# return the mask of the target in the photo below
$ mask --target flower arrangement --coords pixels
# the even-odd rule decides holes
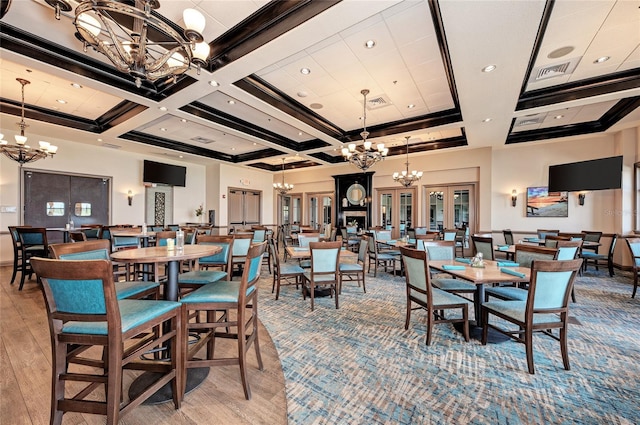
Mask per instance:
[[[357,220],[353,220],[353,221],[346,223],[351,227],[356,227],[358,226],[358,222]]]
[[[200,205],[195,211],[196,216],[198,217],[202,216],[203,212],[203,206],[201,203]]]

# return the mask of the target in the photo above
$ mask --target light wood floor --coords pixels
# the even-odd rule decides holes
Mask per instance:
[[[0,267],[0,424],[49,424],[50,398],[51,350],[47,319],[42,294],[35,280],[27,281],[22,292],[17,290],[18,282],[10,285],[11,267]],[[140,406],[120,420],[120,424],[134,425],[165,424],[287,424],[287,413],[283,372],[274,344],[264,327],[260,323],[261,352],[264,364],[264,371],[258,371],[253,348],[248,353],[248,371],[253,400],[245,400],[237,366],[214,367],[200,387],[187,394],[180,410],[175,410],[172,403],[165,403],[153,406]],[[71,413],[66,413],[62,424],[104,424],[104,416]],[[216,357],[220,348],[222,355],[226,351],[232,355],[234,345],[232,340],[216,342]],[[125,391],[132,377],[126,377]]]

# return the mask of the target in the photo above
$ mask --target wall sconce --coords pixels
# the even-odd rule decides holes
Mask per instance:
[[[133,192],[130,190],[129,189],[127,196],[128,194],[128,205],[131,206],[132,204],[133,196]]]
[[[511,201],[512,207],[516,207],[517,199],[517,193],[516,189],[513,189],[511,193]]]
[[[582,192],[581,192],[579,193],[578,194],[578,198],[579,204],[580,206],[584,206],[585,199],[586,193]]]

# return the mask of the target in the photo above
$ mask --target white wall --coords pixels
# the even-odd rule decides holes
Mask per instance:
[[[226,225],[228,222],[228,188],[248,189],[262,191],[262,213],[261,222],[264,224],[275,224],[274,211],[274,204],[276,201],[275,193],[273,190],[273,173],[263,171],[231,166],[224,164],[220,164],[219,169],[219,181],[217,185],[219,189],[219,194],[218,198],[219,212],[216,211],[217,218],[216,219],[220,225]]]

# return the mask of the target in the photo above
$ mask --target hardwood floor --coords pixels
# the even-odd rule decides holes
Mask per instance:
[[[11,267],[0,267],[0,385],[0,424],[49,424],[51,357],[50,339],[43,297],[35,279],[26,282],[23,291],[17,291],[18,284],[10,285]],[[258,371],[253,348],[248,353],[248,372],[252,393],[252,400],[245,401],[237,365],[211,368],[209,375],[200,387],[187,394],[180,410],[174,410],[172,403],[138,407],[121,419],[120,424],[136,425],[167,424],[287,424],[287,415],[284,378],[276,349],[265,328],[260,324],[261,351],[264,364],[264,371]],[[104,424],[104,416],[72,413],[66,413],[62,424]],[[232,353],[235,346],[232,340],[216,342],[216,351]],[[125,392],[134,375],[126,371]]]

